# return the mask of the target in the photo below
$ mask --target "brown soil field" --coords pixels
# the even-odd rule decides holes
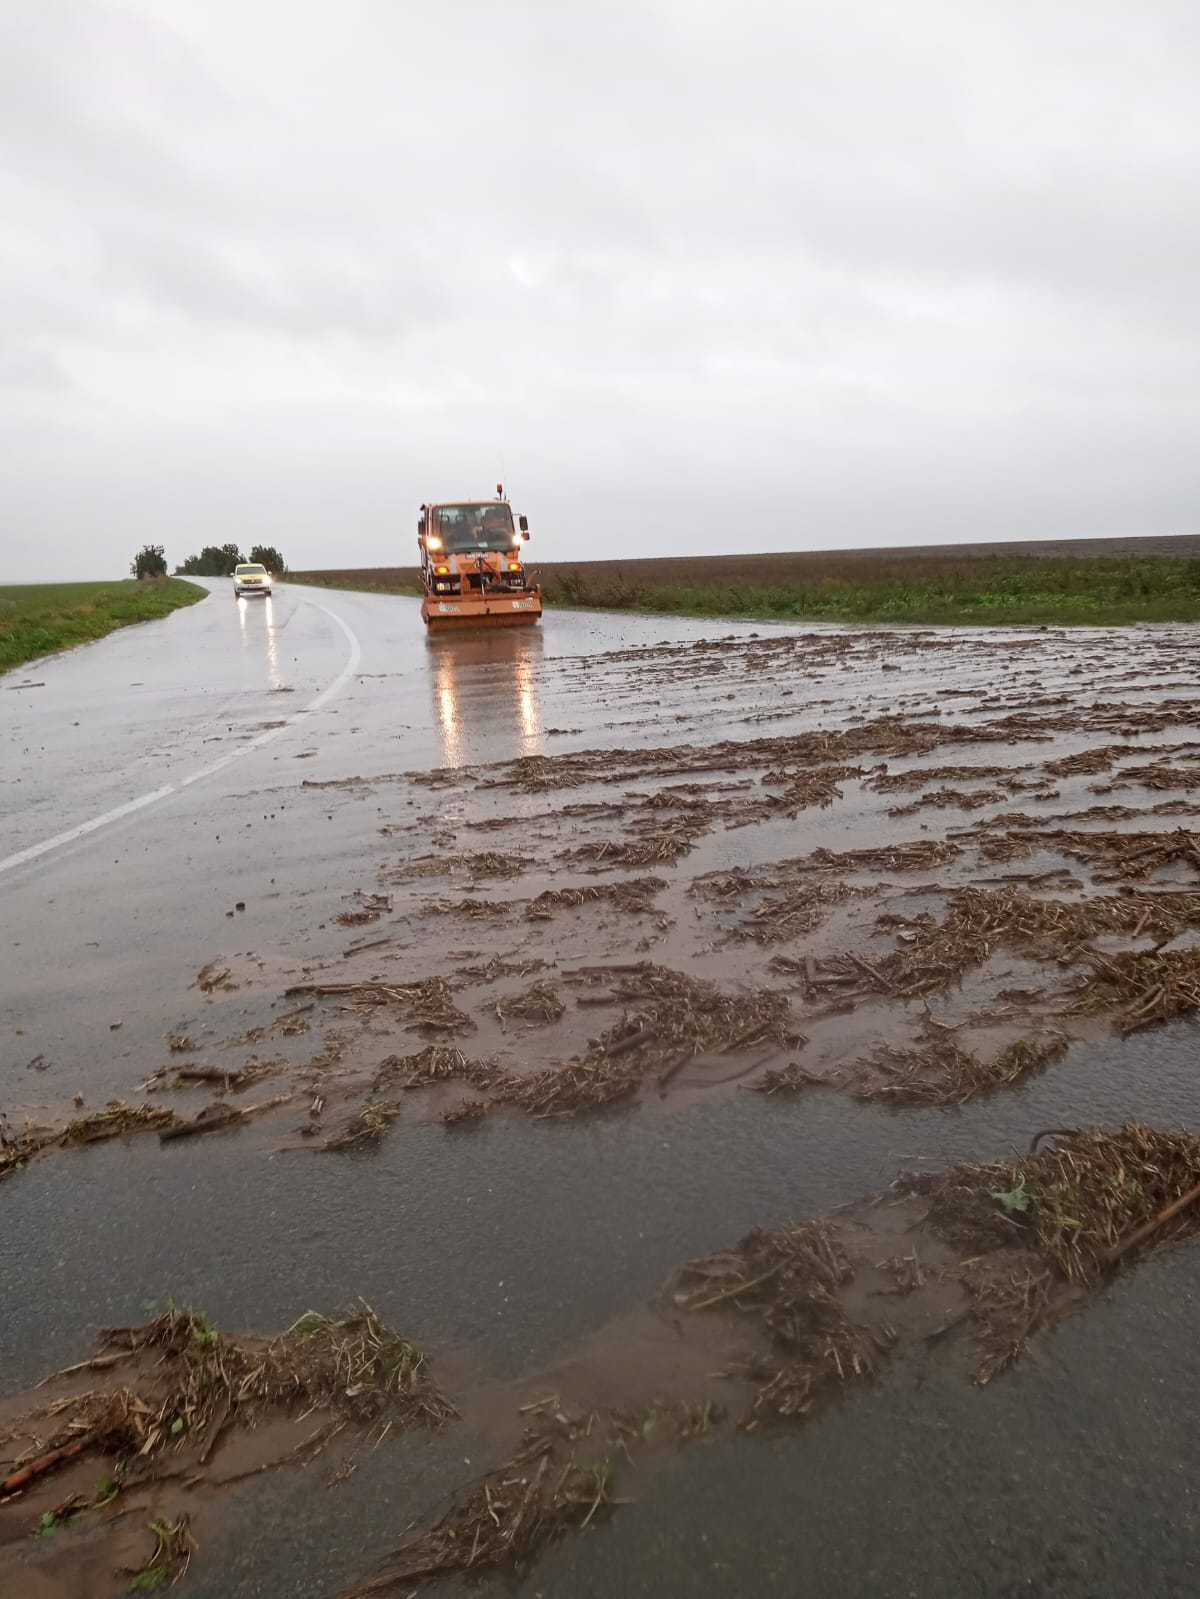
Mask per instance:
[[[1112,623],[1140,620],[1189,620],[1200,614],[1200,535],[1139,538],[691,556],[664,556],[598,561],[530,560],[529,572],[541,582],[547,603],[605,609],[826,620],[970,623],[1066,621]],[[416,566],[301,571],[290,574],[294,582],[416,595],[422,591]]]
[[[917,569],[928,568],[942,574],[949,568],[1001,561],[1170,560],[1200,559],[1200,533],[1124,538],[1057,540],[709,555],[632,557],[616,560],[530,560],[528,565],[548,580],[566,571],[604,578],[627,569],[640,581],[659,583],[804,582],[828,575],[851,581],[876,580],[895,569],[910,579]],[[409,586],[419,592],[419,568],[415,565],[315,569],[288,573],[293,581],[353,582],[355,587],[393,589]]]

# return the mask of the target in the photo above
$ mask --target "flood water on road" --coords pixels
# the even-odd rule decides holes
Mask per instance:
[[[132,1092],[165,1058],[164,1031],[272,1024],[288,982],[382,969],[393,983],[497,952],[576,961],[611,951],[742,983],[777,949],[837,974],[837,945],[808,934],[759,947],[712,942],[738,924],[734,898],[711,924],[683,885],[709,874],[877,843],[882,825],[865,777],[839,777],[839,800],[738,826],[769,780],[723,791],[705,774],[704,824],[683,867],[668,861],[661,919],[537,922],[461,911],[431,923],[399,874],[386,882],[396,921],[339,926],[336,915],[386,867],[492,848],[503,856],[507,812],[525,841],[528,886],[452,889],[493,898],[593,880],[555,852],[593,848],[659,792],[638,753],[819,731],[839,736],[902,713],[910,725],[1101,703],[1126,732],[1087,725],[973,746],[966,759],[1016,771],[1120,738],[1130,759],[1151,739],[1186,743],[1192,713],[1179,667],[1191,630],[1162,630],[1159,655],[1093,631],[1054,638],[1034,657],[1028,631],[948,654],[888,644],[839,657],[841,633],[548,615],[545,634],[433,650],[412,634],[410,605],[348,594],[320,597],[357,638],[362,661],[344,691],[207,779],[181,785],[211,738],[217,757],[258,735],[283,687],[311,701],[346,663],[341,635],[314,603],[282,588],[271,619],[215,597],[193,635],[170,632],[150,703],[113,685],[136,671],[129,634],[81,680],[70,656],[50,664],[41,750],[27,725],[10,729],[2,856],[49,835],[50,788],[69,787],[68,822],[125,802],[151,783],[157,747],[178,793],[0,880],[10,915],[0,1107],[15,1113]],[[93,1351],[97,1329],[141,1320],[146,1300],[199,1304],[222,1330],[279,1331],[312,1306],[330,1312],[361,1298],[479,1393],[536,1376],[652,1298],[679,1262],[885,1189],[900,1169],[1008,1157],[1046,1127],[1196,1124],[1196,1022],[1181,1016],[1126,1038],[1088,1026],[1046,1072],[957,1106],[853,1098],[842,1078],[786,1101],[745,1090],[644,1098],[587,1116],[541,1120],[506,1111],[461,1134],[408,1111],[366,1153],[320,1154],[294,1136],[305,1104],[236,1131],[163,1146],[146,1136],[45,1155],[0,1185],[0,1400]],[[803,1426],[710,1437],[630,1480],[634,1503],[550,1550],[517,1585],[521,1594],[660,1595],[1182,1596],[1196,1591],[1199,1555],[1192,1343],[1200,1257],[1180,1246],[1121,1276],[1034,1344],[1029,1358],[982,1390],[941,1349],[904,1364]],[[257,1478],[197,1514],[202,1547],[182,1591],[225,1599],[271,1594],[333,1599],[490,1461],[467,1394],[464,1428],[361,1451],[354,1475],[330,1489],[323,1463]],[[889,827],[906,840],[958,838],[978,820],[1123,802],[1086,786],[1118,782],[1122,756],[1095,775],[1033,776],[978,811],[945,800]],[[332,1002],[329,1031],[359,1027],[363,1060],[421,1046],[368,1013],[342,1016]],[[876,994],[836,1021],[850,1040],[863,1017],[897,1014],[893,1037],[904,1043],[921,1007]],[[916,874],[930,902],[980,878],[973,855]],[[316,1041],[314,1034],[255,1045],[282,1081]],[[237,989],[206,997],[187,986],[214,955],[229,956]],[[513,787],[503,762],[562,757],[542,788]],[[71,743],[86,693],[106,708],[85,762]],[[202,693],[188,681],[196,650],[237,645]],[[600,807],[604,836],[543,814],[570,801]],[[815,643],[799,665],[783,665],[772,640],[802,632]],[[472,775],[412,785],[397,774],[469,767]],[[702,646],[730,635],[742,643],[718,671]],[[400,939],[395,952],[358,957],[348,940]],[[588,749],[612,752],[607,773],[569,763]],[[796,1009],[816,1009],[802,975],[785,985]],[[665,837],[657,825],[618,832],[618,843]],[[983,869],[1041,868],[1029,851]],[[470,1002],[482,1036],[495,991]],[[526,1048],[503,1028],[486,1047]],[[929,989],[957,1027],[956,1000]],[[225,1059],[216,1031],[202,1058]],[[1161,731],[1138,731],[1157,706]],[[1193,825],[1180,811],[1159,832]]]
[[[416,1129],[347,1167],[301,1153],[254,1159],[235,1143],[188,1150],[102,1149],[75,1163],[42,1163],[4,1193],[4,1390],[11,1392],[90,1352],[95,1329],[139,1319],[145,1299],[202,1303],[220,1327],[284,1327],[310,1306],[342,1306],[360,1295],[430,1351],[466,1347],[498,1377],[532,1371],[632,1302],[650,1298],[673,1263],[757,1225],[779,1224],[883,1187],[901,1165],[998,1155],[1087,1108],[1097,1122],[1115,1124],[1133,1115],[1167,1126],[1194,1119],[1196,1031],[1190,1024],[1133,1044],[1088,1050],[1028,1088],[961,1113],[894,1114],[825,1097],[782,1109],[747,1094],[732,1104],[598,1120],[578,1126],[487,1126],[472,1140],[447,1140],[439,1127]],[[1200,1259],[1186,1250],[1154,1260],[1038,1343],[1036,1360],[983,1391],[936,1367],[853,1399],[799,1436],[715,1441],[687,1451],[608,1526],[550,1555],[521,1591],[604,1596],[674,1593],[1091,1595],[1188,1594],[1200,1555],[1194,1496],[1200,1453],[1189,1419],[1200,1400],[1192,1351]],[[446,1495],[468,1442],[447,1438],[365,1458],[348,1491],[328,1492],[313,1471],[266,1480],[206,1533],[206,1558],[190,1581],[198,1595],[327,1595],[394,1545],[410,1521]],[[1150,1560],[1157,1577],[1138,1591],[1134,1579]],[[421,1487],[399,1466],[416,1460]]]

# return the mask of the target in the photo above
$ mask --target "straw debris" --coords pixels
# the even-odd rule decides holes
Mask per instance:
[[[694,877],[687,892],[694,897],[702,897],[726,902],[756,892],[780,890],[784,881],[778,873],[759,869],[752,871],[742,867],[736,867],[731,870],[721,870]]]
[[[390,1055],[382,1061],[372,1084],[372,1093],[378,1093],[394,1086],[404,1089],[416,1088],[466,1075],[474,1063],[456,1046],[433,1044],[418,1052],[406,1056]]]
[[[1200,1137],[1132,1124],[1121,1129],[1053,1130],[1054,1140],[1020,1159],[955,1165],[940,1172],[903,1173],[881,1199],[924,1207],[903,1227],[910,1244],[904,1257],[876,1258],[878,1200],[860,1202],[845,1219],[821,1218],[771,1232],[753,1231],[734,1247],[685,1264],[667,1282],[668,1303],[682,1313],[718,1312],[757,1324],[768,1347],[726,1368],[725,1375],[747,1378],[756,1386],[747,1426],[768,1415],[803,1416],[822,1397],[872,1376],[900,1336],[878,1307],[881,1296],[905,1297],[904,1323],[912,1330],[936,1323],[923,1337],[932,1344],[958,1325],[969,1325],[978,1347],[976,1381],[984,1383],[1018,1359],[1032,1333],[1060,1315],[1134,1253],[1200,1234]],[[945,1319],[945,1290],[959,1288],[963,1307]],[[896,1223],[886,1223],[883,1235],[894,1239]]]
[[[541,1025],[556,1022],[565,1014],[566,1007],[556,987],[547,981],[539,980],[522,993],[500,996],[495,1002],[495,1013],[502,1026],[505,1022],[514,1018],[533,1025]]]
[[[616,1448],[613,1436],[601,1432],[595,1417],[573,1418],[563,1415],[538,1421],[526,1431],[519,1449],[508,1463],[487,1475],[431,1528],[412,1537],[388,1559],[383,1574],[345,1594],[342,1599],[359,1599],[452,1572],[525,1571],[547,1546],[601,1518],[611,1507],[615,1470],[605,1446]]]
[[[989,859],[1010,859],[1035,852],[1055,853],[1081,860],[1092,867],[1096,882],[1139,881],[1175,864],[1186,866],[1195,874],[1200,874],[1200,841],[1193,830],[1184,827],[1168,831],[1117,832],[1095,832],[1014,827],[998,838],[984,838],[980,848]]]
[[[842,797],[841,782],[861,775],[862,768],[851,765],[838,765],[806,770],[769,769],[760,780],[764,786],[782,786],[783,793],[763,796],[753,800],[737,800],[726,807],[731,828],[746,826],[774,817],[795,818],[801,810],[813,807],[826,808]]]
[[[521,875],[524,869],[524,863],[510,855],[492,851],[485,851],[466,855],[463,860],[471,879],[510,879]]]
[[[1054,1142],[1020,1160],[959,1164],[942,1173],[902,1174],[892,1191],[920,1195],[929,1202],[926,1224],[971,1256],[958,1268],[983,1354],[976,1381],[986,1382],[1018,1358],[1031,1334],[1070,1303],[1070,1289],[1096,1287],[1117,1264],[1134,1253],[1195,1235],[1200,1229],[1200,1140],[1187,1132],[1165,1133],[1134,1123],[1114,1132],[1098,1129],[1057,1132]]]
[[[392,910],[392,898],[388,895],[358,891],[350,897],[356,902],[355,908],[338,913],[336,920],[341,926],[359,926],[373,923]]]
[[[454,1032],[472,1029],[474,1024],[467,1015],[454,1006],[452,992],[443,977],[433,977],[417,983],[400,985],[374,982],[316,983],[294,985],[285,990],[285,997],[304,995],[342,998],[345,1002],[344,1009],[362,1012],[379,1007],[396,1006],[406,1015],[405,1030]]]
[[[590,1044],[586,1058],[596,1062],[635,1054],[642,1066],[660,1066],[678,1055],[729,1053],[773,1042],[782,1048],[794,1044],[799,1036],[791,1025],[789,999],[780,990],[760,989],[741,992],[723,990],[715,984],[648,962],[609,980],[610,997],[628,1005],[620,1021]],[[603,970],[582,976],[603,981]]]
[[[820,848],[807,856],[781,862],[781,867],[793,871],[877,871],[881,872],[923,870],[946,864],[961,854],[960,846],[947,839],[920,839],[903,843],[838,852]]]
[[[886,770],[874,772],[865,780],[864,787],[883,793],[910,792],[923,788],[931,782],[1012,779],[1016,771],[1027,769],[992,765],[946,765],[938,767],[919,767],[893,773]]]
[[[244,1066],[226,1068],[208,1065],[182,1066],[164,1066],[138,1087],[143,1091],[157,1091],[167,1087],[175,1089],[201,1085],[216,1086],[222,1092],[238,1092],[277,1072],[283,1063],[277,1060],[253,1060]]]
[[[498,1097],[535,1117],[566,1116],[603,1108],[637,1094],[643,1073],[627,1060],[616,1063],[588,1061],[566,1063],[512,1079]]]
[[[886,1347],[886,1336],[855,1327],[847,1317],[839,1292],[854,1278],[853,1267],[832,1225],[817,1219],[774,1232],[754,1230],[732,1249],[686,1263],[669,1285],[671,1301],[680,1311],[735,1310],[758,1322],[770,1338],[772,1352],[729,1369],[754,1380],[757,1390],[746,1426],[753,1426],[766,1416],[793,1417],[807,1414],[826,1391],[839,1389],[872,1376]]]
[[[32,1128],[14,1136],[6,1134],[0,1128],[0,1180],[18,1170],[38,1153],[51,1148],[81,1147],[134,1133],[164,1129],[178,1124],[180,1119],[170,1107],[143,1104],[133,1108],[122,1101],[112,1101],[103,1110],[74,1119],[58,1131]]]
[[[200,988],[203,993],[210,994],[221,988],[231,988],[235,986],[229,982],[231,975],[231,968],[218,957],[204,966],[198,973],[193,985]]]
[[[963,1105],[980,1093],[1013,1084],[1040,1072],[1065,1053],[1069,1042],[1064,1034],[1055,1032],[1035,1041],[1016,1040],[988,1062],[944,1036],[915,1048],[899,1048],[885,1044],[859,1064],[855,1096],[861,1099],[939,1105]]]
[[[571,974],[571,981],[586,986],[605,985],[604,1002],[625,1003],[621,1019],[590,1043],[583,1057],[524,1075],[502,1074],[482,1085],[491,1089],[496,1100],[538,1117],[561,1116],[602,1108],[637,1094],[645,1077],[658,1070],[662,1082],[696,1055],[734,1053],[769,1041],[786,1048],[800,1037],[791,1027],[788,996],[773,989],[734,993],[649,962],[628,966],[583,968]]]
[[[1127,753],[1129,746],[1106,746],[1077,753],[1044,763],[1043,769],[1046,774],[1055,777],[1066,777],[1096,774],[1110,770],[1118,753]]]
[[[779,894],[766,896],[730,933],[730,938],[753,941],[761,945],[785,942],[812,932],[821,924],[832,907],[863,892],[842,881],[834,880],[806,884]]]
[[[454,916],[475,920],[507,917],[513,911],[513,902],[507,901],[501,902],[467,897],[457,901],[435,901],[427,905],[424,910],[425,915]]]
[[[1106,955],[1091,950],[1087,956],[1092,975],[1080,984],[1070,1008],[1075,1014],[1116,1009],[1115,1025],[1120,1032],[1126,1034],[1182,1016],[1189,1015],[1200,1009],[1200,948],[1194,947],[1180,950],[1124,951]]]
[[[454,974],[470,983],[485,983],[508,977],[525,977],[547,968],[549,963],[542,958],[529,956],[510,959],[498,954],[492,956],[485,962],[458,968]]]
[[[502,1078],[503,1074],[495,1062],[470,1058],[457,1047],[434,1044],[416,1053],[404,1056],[392,1055],[382,1061],[372,1084],[372,1092],[377,1093],[393,1087],[408,1091],[454,1080],[462,1080],[479,1087],[490,1087]]]
[[[529,920],[547,920],[560,908],[575,908],[588,903],[605,902],[628,914],[649,914],[655,912],[654,897],[667,886],[665,879],[653,876],[620,880],[610,883],[583,885],[543,892],[530,902],[525,913]]]
[[[1200,786],[1200,771],[1172,765],[1164,762],[1155,762],[1140,766],[1131,766],[1119,770],[1110,785],[1096,788],[1096,792],[1108,792],[1117,787],[1137,786],[1159,791],[1172,790],[1190,790]]]
[[[896,931],[903,943],[897,948],[870,958],[852,951],[826,958],[809,980],[810,997],[819,997],[832,985],[844,1000],[877,993],[904,1000],[932,993],[957,983],[967,971],[982,966],[996,948],[1002,946],[1063,965],[1088,961],[1103,969],[1106,959],[1086,947],[1088,940],[1103,934],[1122,933],[1134,938],[1149,934],[1163,941],[1200,922],[1200,897],[1193,895],[1140,893],[1097,897],[1073,903],[1040,899],[1014,887],[996,891],[968,887],[955,893],[941,923],[929,914],[911,918],[886,913],[876,921],[880,931]]]
[[[138,1131],[159,1130],[178,1121],[177,1116],[169,1108],[144,1104],[133,1108],[120,1101],[112,1101],[103,1110],[88,1116],[72,1120],[53,1141],[65,1147],[87,1145]]]
[[[692,850],[699,835],[707,829],[682,823],[670,830],[661,830],[644,836],[623,841],[604,840],[588,842],[559,852],[557,859],[574,862],[591,861],[604,868],[636,869],[656,865],[671,864]]]
[[[331,1427],[348,1423],[363,1425],[382,1419],[394,1427],[438,1429],[457,1413],[432,1378],[420,1350],[385,1325],[370,1306],[362,1300],[354,1310],[337,1320],[309,1311],[272,1342],[236,1340],[219,1332],[203,1314],[193,1309],[169,1309],[145,1324],[111,1329],[101,1335],[98,1356],[55,1376],[65,1379],[90,1368],[106,1373],[103,1386],[67,1395],[20,1419],[0,1440],[0,1450],[25,1440],[5,1487],[14,1492],[61,1463],[93,1450],[115,1456],[122,1483],[154,1476],[164,1455],[197,1448],[196,1470],[204,1466],[227,1428],[253,1425],[269,1415],[302,1417],[323,1410]]]
[[[797,1062],[790,1062],[787,1066],[768,1070],[759,1080],[748,1085],[752,1091],[769,1096],[796,1097],[814,1086],[828,1086],[828,1079],[805,1068]]]
[[[369,1102],[337,1133],[326,1139],[319,1147],[324,1151],[339,1152],[358,1151],[374,1147],[381,1142],[391,1124],[402,1112],[398,1102]]]
[[[598,783],[624,786],[645,779],[761,769],[777,772],[796,767],[844,766],[867,754],[887,759],[923,755],[944,744],[1012,743],[1016,740],[1048,740],[1058,730],[1084,725],[1082,713],[1075,711],[1048,716],[1014,714],[966,726],[943,720],[916,721],[890,715],[841,730],[815,730],[798,734],[659,748],[598,749],[522,757],[496,769],[497,775],[475,779],[480,789],[512,788],[529,793],[541,793]],[[1186,703],[1180,701],[1158,719],[1148,707],[1138,707],[1147,727],[1176,723],[1187,715]],[[1097,726],[1105,707],[1089,707],[1087,726]],[[413,780],[434,783],[440,775],[413,773]],[[470,773],[440,774],[466,780]]]
[[[905,804],[889,807],[887,813],[890,817],[901,817],[911,815],[923,809],[934,808],[938,809],[955,808],[965,810],[979,809],[991,804],[1002,803],[1008,796],[1004,791],[993,789],[960,790],[947,787],[942,787],[928,792]]]
[[[894,1191],[919,1194],[929,1200],[928,1224],[960,1247],[975,1249],[1014,1244],[1036,1251],[1065,1281],[1091,1286],[1111,1270],[1121,1246],[1174,1202],[1200,1184],[1200,1138],[1186,1131],[1164,1132],[1133,1122],[1116,1131],[1093,1128],[1057,1134],[1054,1141],[1022,1159],[987,1163],[960,1163],[941,1173],[904,1173],[893,1186]],[[1155,1247],[1200,1233],[1200,1211],[1191,1207],[1163,1225],[1151,1241]]]

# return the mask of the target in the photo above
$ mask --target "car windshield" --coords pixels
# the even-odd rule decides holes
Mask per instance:
[[[511,548],[514,536],[511,510],[507,504],[485,503],[439,506],[433,510],[432,531],[442,542],[443,549],[448,553],[461,553],[475,551],[501,551]]]
[[[236,571],[238,575],[264,575],[266,570],[264,566],[260,564],[243,564],[236,567]]]

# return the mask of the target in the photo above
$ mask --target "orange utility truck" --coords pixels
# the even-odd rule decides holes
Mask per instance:
[[[431,632],[466,628],[532,625],[541,620],[542,608],[541,586],[528,580],[521,556],[521,544],[529,538],[527,517],[521,516],[516,527],[502,485],[497,485],[496,500],[451,502],[421,505],[418,533],[424,594],[420,615]]]

